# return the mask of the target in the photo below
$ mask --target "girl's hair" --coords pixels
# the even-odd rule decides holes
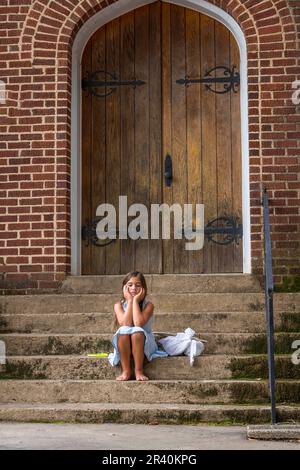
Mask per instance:
[[[124,287],[129,281],[132,277],[136,277],[140,280],[141,284],[145,291],[144,298],[139,302],[139,306],[142,311],[142,308],[143,302],[147,294],[147,286],[146,281],[144,276],[141,272],[137,271],[132,271],[128,273],[127,273],[123,279],[122,282],[122,296],[120,300],[121,304],[125,302],[126,300],[124,296],[123,289]],[[115,325],[118,325],[116,314],[114,314],[115,320]]]

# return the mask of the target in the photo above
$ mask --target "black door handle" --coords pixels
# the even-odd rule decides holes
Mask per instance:
[[[173,176],[172,173],[172,160],[170,155],[168,153],[165,158],[164,166],[164,170],[165,182],[167,186],[171,186]]]

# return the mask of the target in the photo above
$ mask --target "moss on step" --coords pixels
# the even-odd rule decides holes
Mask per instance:
[[[202,425],[219,427],[217,426],[245,426],[251,424],[270,424],[270,416],[266,415],[252,417],[247,419],[239,417],[232,419],[227,418],[216,421],[200,419],[191,422],[189,419],[182,419],[164,420],[158,419],[147,422],[143,421],[138,423],[132,422],[129,424],[142,424],[157,425],[161,424],[168,425],[181,425],[198,426]],[[78,418],[74,420],[67,419],[63,420],[42,419],[35,419],[31,418],[30,420],[20,419],[12,420],[12,421],[21,423],[44,424],[68,424],[72,423],[81,424],[101,424],[105,422],[111,422],[109,421],[104,421],[97,419],[91,419],[83,420]],[[280,411],[277,411],[277,420],[279,423],[292,424],[296,422],[291,419],[287,421],[285,414]],[[118,424],[125,424],[128,422],[121,420],[117,421],[112,422]]]
[[[7,326],[8,324],[7,320],[2,317],[0,317],[0,333],[5,333],[6,331]],[[2,330],[3,328],[3,332]]]
[[[215,421],[204,421],[206,422],[196,423],[199,424],[204,424],[208,426],[237,426],[249,424],[245,422],[241,422],[237,423],[236,421],[234,422],[231,420],[227,419],[223,421],[213,422]],[[188,422],[187,424],[189,424]]]
[[[40,379],[47,379],[46,371],[47,367],[45,363],[44,365],[41,360],[31,363],[24,361],[10,362],[8,358],[5,367],[5,371],[0,374],[0,380],[11,379],[24,379],[22,380],[33,379],[37,380]]]
[[[267,354],[267,336],[263,334],[255,334],[245,340],[243,343],[241,353],[252,354]],[[294,340],[298,339],[298,334],[280,333],[275,333],[274,339],[275,341],[274,347],[275,351],[275,354],[288,354],[292,352],[291,346]]]
[[[243,358],[232,358],[229,364],[228,368],[230,369],[232,374],[232,378],[237,379],[241,379],[246,377],[254,379],[257,378],[268,378],[268,368],[267,361],[265,356],[250,356]]]
[[[274,287],[274,291],[277,292],[300,292],[300,276],[294,275],[296,276],[284,276],[281,284]]]
[[[291,381],[287,382],[278,382],[277,380],[276,387],[276,399],[278,403],[285,404],[289,404],[294,403],[292,404],[300,403],[300,384],[298,381],[296,382]]]
[[[266,412],[264,411],[249,409],[248,411],[246,410],[228,410],[224,411],[224,414],[227,418],[229,420],[234,424],[243,424],[245,425],[250,423],[253,424],[261,424],[266,422],[267,420]]]
[[[299,334],[296,334],[282,333],[280,334],[275,334],[275,354],[292,354],[293,351],[292,346],[293,341],[294,341],[299,338]],[[267,348],[266,351],[267,353]]]
[[[118,422],[121,420],[122,422],[122,411],[117,409],[113,410],[105,410],[104,416],[103,423]]]
[[[259,383],[259,382],[254,385],[250,383],[234,383],[234,382],[230,384],[230,396],[231,400],[235,403],[243,403],[247,402],[252,404],[256,403],[257,404],[265,403],[268,399],[268,391],[265,383]]]
[[[75,341],[68,343],[62,340],[56,336],[49,336],[46,343],[42,346],[41,350],[41,354],[46,355],[68,355],[89,353],[104,352],[110,352],[112,349],[111,341],[107,339],[95,339],[92,337],[84,337],[79,341]]]
[[[218,396],[219,392],[219,390],[215,387],[211,387],[204,390],[199,391],[199,395],[201,397],[211,397]],[[199,389],[199,387],[195,387],[194,393],[195,391],[196,393],[196,389],[200,390]]]
[[[248,304],[249,311],[260,311],[264,310],[265,306],[263,302],[262,304],[258,299],[254,302],[252,302]]]
[[[33,324],[27,324],[24,326],[24,330],[22,331],[23,330],[19,331],[25,333],[29,334],[32,333],[32,332],[34,328]]]
[[[268,379],[268,361],[266,355],[256,355],[254,356],[249,356],[242,358],[232,358],[228,367],[231,370],[232,378],[236,379],[251,378],[259,378]],[[290,355],[275,357],[275,364],[276,378],[279,379],[300,379],[300,366],[293,364]]]
[[[175,418],[171,420],[163,418],[164,419],[158,418],[160,419],[151,420],[147,421],[143,420],[136,422],[132,422],[129,424],[142,424],[157,425],[162,424],[169,425],[183,425],[196,426],[200,425],[215,426],[233,426],[246,425],[250,422],[231,420],[229,419],[217,421],[208,421],[199,419],[192,421],[186,418],[179,419]],[[41,419],[35,419],[31,418],[30,420],[26,420],[22,419],[16,421],[20,423],[30,423],[35,424],[39,423],[44,424],[68,424],[72,423],[81,424],[87,424],[93,423],[100,424],[105,423],[126,424],[127,422],[121,419],[115,419],[114,421],[106,420],[93,419],[91,418],[84,420],[77,418],[71,420],[69,419],[59,421],[45,418]],[[258,423],[263,424],[268,422],[267,418],[263,421],[259,421]]]
[[[176,416],[173,423],[180,424],[198,424],[223,425],[240,425],[252,423],[253,424],[263,423],[266,422],[266,417],[264,412],[261,413],[260,410],[248,409],[243,405],[243,410],[233,409],[222,409],[222,417],[218,420],[212,421],[201,415],[201,410],[194,413],[191,411],[187,417],[185,412],[183,412],[183,416]],[[163,418],[163,422],[165,421]]]
[[[87,338],[89,339],[83,338],[79,345],[80,350],[87,352],[93,353],[102,352],[110,352],[112,351],[112,347],[111,340],[109,339],[96,339]]]
[[[64,344],[61,340],[54,336],[49,336],[47,340],[47,344],[46,342],[41,349],[41,354],[44,355],[70,355],[74,353],[73,348],[68,345]]]
[[[259,407],[256,409],[249,405],[240,405],[241,409],[236,408],[217,410],[213,415],[205,410],[198,409],[194,410],[142,410],[132,414],[132,410],[122,410],[118,409],[110,410],[105,410],[99,415],[97,411],[89,409],[83,410],[73,410],[75,413],[69,413],[71,410],[58,410],[39,418],[29,417],[29,419],[14,416],[10,421],[37,423],[51,423],[55,424],[74,423],[109,423],[156,424],[199,425],[204,424],[212,426],[258,424],[269,423],[270,419],[270,415],[269,404],[261,410]],[[277,416],[278,422],[291,422],[294,411],[277,409]],[[60,413],[60,418],[58,421],[56,414]],[[297,406],[292,408],[297,409]]]
[[[290,332],[299,332],[300,330],[300,310],[299,312],[289,313],[291,312],[285,313],[281,313],[280,316],[280,320],[279,327],[275,329],[277,330],[275,331]]]
[[[230,384],[230,397],[234,404],[247,403],[252,405],[257,404],[264,404],[268,405],[270,399],[269,394],[268,381],[256,382],[255,385],[251,383],[234,383]],[[300,382],[298,381],[294,382],[290,380],[286,381],[277,381],[276,386],[276,402],[282,404],[300,403]]]

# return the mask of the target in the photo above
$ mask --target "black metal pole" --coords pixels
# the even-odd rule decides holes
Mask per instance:
[[[267,337],[268,359],[269,383],[269,387],[271,403],[271,423],[276,425],[276,395],[275,372],[274,347],[274,329],[273,306],[273,290],[274,288],[273,283],[272,262],[271,243],[270,232],[269,215],[268,196],[265,188],[263,198],[263,207],[264,229],[264,240],[265,262],[265,299],[266,315]]]
[[[267,331],[267,336],[268,358],[269,384],[269,388],[271,403],[271,423],[276,425],[276,396],[275,373],[274,348],[274,332],[273,309],[273,295],[272,291],[268,291],[267,288],[265,293],[266,299],[266,309]]]

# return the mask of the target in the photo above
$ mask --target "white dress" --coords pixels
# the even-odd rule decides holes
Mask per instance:
[[[159,350],[155,340],[155,338],[151,328],[153,321],[153,314],[148,321],[143,327],[131,326],[121,326],[112,337],[112,344],[114,348],[114,352],[109,354],[108,359],[112,366],[116,366],[120,361],[120,356],[118,348],[118,336],[123,334],[132,334],[138,332],[143,332],[145,336],[144,352],[149,362],[150,361],[155,358],[169,356],[165,351]],[[142,305],[142,310],[149,301],[145,298]],[[127,301],[122,303],[123,311],[125,312],[127,304]]]

